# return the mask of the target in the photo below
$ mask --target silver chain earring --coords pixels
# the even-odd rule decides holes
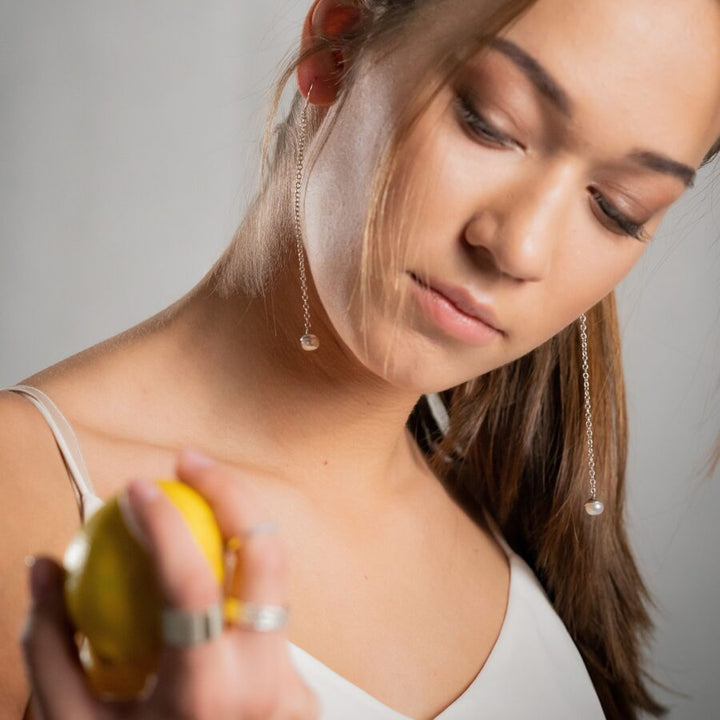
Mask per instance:
[[[588,464],[590,484],[590,497],[584,505],[585,512],[592,517],[602,514],[604,510],[604,503],[597,498],[597,490],[595,464],[593,435],[592,412],[590,396],[590,385],[587,338],[587,323],[585,313],[580,315],[580,328],[583,382],[584,388],[584,404],[586,431]]]
[[[307,109],[313,85],[311,82],[301,114],[300,123],[300,134],[298,142],[295,190],[295,223],[296,243],[300,273],[301,295],[303,308],[304,332],[300,339],[300,345],[304,351],[313,351],[319,348],[319,338],[311,332],[311,328],[309,302],[302,236],[300,214],[300,199],[307,124]]]

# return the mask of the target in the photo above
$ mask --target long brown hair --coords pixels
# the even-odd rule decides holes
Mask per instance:
[[[589,518],[582,509],[588,493],[582,373],[578,327],[570,326],[524,357],[443,393],[449,412],[450,430],[429,460],[436,474],[467,513],[482,524],[484,511],[492,515],[510,544],[534,570],[583,657],[608,719],[637,719],[639,710],[660,716],[665,710],[651,695],[643,665],[643,648],[652,626],[648,611],[649,597],[629,545],[625,523],[625,477],[628,437],[625,394],[616,306],[612,293],[587,312],[597,483],[607,510],[601,518]],[[253,295],[263,293],[292,251],[292,192],[302,98],[296,93],[286,119],[273,126],[283,89],[301,60],[340,41],[347,56],[390,50],[420,17],[442,3],[437,0],[355,0],[371,21],[344,38],[323,38],[287,63],[276,86],[263,144],[261,186],[231,244],[214,269],[217,290],[226,296],[240,288]],[[439,39],[423,76],[423,86],[409,104],[378,164],[365,227],[361,283],[364,294],[377,266],[382,237],[399,237],[407,216],[390,200],[407,189],[397,181],[403,146],[424,108],[467,59],[533,4],[535,0],[497,0],[478,10],[479,31],[463,22]],[[308,109],[308,138],[322,145],[342,109],[345,91],[352,83],[355,65],[351,63],[342,78],[339,98],[326,114],[311,105]],[[705,163],[720,150],[720,140],[706,157]]]

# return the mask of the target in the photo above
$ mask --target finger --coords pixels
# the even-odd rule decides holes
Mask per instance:
[[[32,687],[34,713],[38,720],[71,720],[100,717],[98,704],[91,694],[85,680],[73,638],[73,631],[66,613],[63,595],[63,571],[55,562],[47,558],[37,558],[30,569],[30,581],[32,602],[22,639],[22,643],[27,675]]]
[[[128,525],[139,530],[154,564],[164,605],[183,610],[201,610],[219,600],[220,590],[206,559],[179,510],[154,482],[144,479],[138,479],[129,484],[126,495],[121,498],[121,508],[129,521]]]
[[[249,491],[240,474],[220,467],[196,452],[185,450],[178,457],[177,471],[179,478],[193,487],[209,502],[225,538],[240,539],[237,554],[240,584],[226,601],[226,609],[235,613],[228,636],[236,650],[237,683],[242,707],[249,717],[276,717],[277,703],[287,700],[281,687],[283,664],[290,661],[283,626],[272,631],[260,631],[243,623],[241,613],[248,608],[247,602],[257,604],[264,613],[273,612],[272,606],[282,609],[285,598],[286,570],[286,552],[278,533],[252,533],[253,529],[266,526],[271,519],[266,510]]]
[[[187,448],[181,451],[178,457],[176,468],[178,477],[203,495],[210,505],[223,535],[227,537],[239,536],[249,528],[268,519],[267,511],[250,492],[240,472],[225,469],[197,451]]]
[[[221,590],[198,544],[195,540],[180,512],[160,488],[150,480],[138,479],[130,484],[121,504],[124,513],[129,513],[131,527],[135,525],[148,549],[154,564],[162,601],[166,609],[174,613],[176,629],[172,643],[164,638],[164,646],[157,672],[157,684],[148,701],[149,706],[157,717],[202,717],[209,702],[200,695],[213,686],[210,668],[217,667],[220,660],[220,636],[197,643],[185,638],[190,632],[183,624],[183,617],[203,615],[208,608],[220,602]],[[177,630],[178,621],[182,626]]]
[[[237,591],[237,596],[244,600],[260,603],[281,604],[285,598],[286,554],[281,536],[276,532],[259,532],[272,524],[267,512],[251,495],[243,485],[241,476],[221,468],[193,450],[184,450],[179,457],[177,468],[179,478],[197,490],[210,504],[224,537],[240,539],[238,555],[241,584]]]
[[[284,605],[287,569],[285,548],[278,532],[256,532],[272,524],[272,517],[256,497],[241,474],[221,467],[194,451],[187,449],[180,453],[177,464],[177,476],[199,492],[210,504],[225,538],[237,538],[240,542],[237,553],[241,582],[232,595],[240,601],[235,608],[239,612],[248,603],[275,607]],[[292,712],[284,713],[284,703],[289,705],[297,699],[295,690],[286,684],[288,673],[282,670],[291,666],[283,628],[270,632],[239,626],[227,633],[235,654],[235,683],[245,717],[305,717]],[[309,700],[302,708],[313,707]]]

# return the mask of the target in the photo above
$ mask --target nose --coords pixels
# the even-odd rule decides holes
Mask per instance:
[[[498,272],[519,281],[539,281],[547,276],[551,269],[554,250],[567,228],[570,179],[566,169],[545,167],[543,171],[515,178],[511,181],[496,183],[490,196],[485,192],[478,202],[480,207],[466,227],[464,239],[477,264],[491,266]]]

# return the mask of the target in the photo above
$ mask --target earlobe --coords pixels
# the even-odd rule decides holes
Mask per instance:
[[[320,40],[325,40],[328,45],[299,64],[297,69],[298,85],[301,92],[306,98],[311,82],[313,86],[311,103],[323,106],[331,105],[335,101],[339,87],[338,82],[347,59],[342,48],[343,41],[359,30],[362,25],[363,17],[362,11],[357,5],[341,0],[316,0],[306,16],[302,34],[301,49],[303,51]]]

